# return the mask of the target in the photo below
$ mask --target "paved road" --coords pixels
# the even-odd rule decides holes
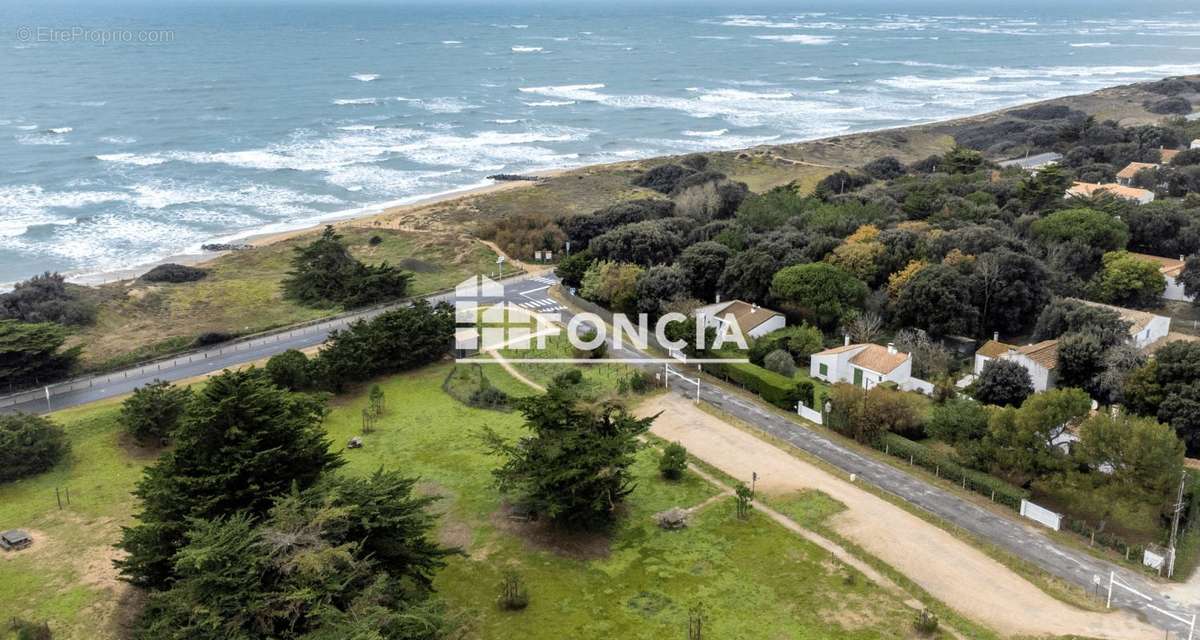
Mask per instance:
[[[93,386],[54,394],[49,401],[43,396],[0,408],[0,413],[41,413],[68,408],[125,394],[155,380],[177,381],[220,371],[224,369],[263,359],[290,349],[304,349],[322,344],[333,330],[344,327],[357,320],[372,317],[406,303],[342,317],[307,327],[303,331],[281,330],[251,342],[219,345],[192,353],[189,362],[174,364],[168,362],[156,367],[136,367],[98,377],[98,382]],[[519,293],[535,287],[547,287],[544,277],[535,274],[515,277],[504,281],[505,292],[503,298],[514,302],[530,300]],[[453,294],[445,293],[425,298],[431,302],[452,301]]]

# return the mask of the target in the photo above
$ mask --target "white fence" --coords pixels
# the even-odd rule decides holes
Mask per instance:
[[[1020,515],[1040,523],[1054,530],[1060,530],[1061,526],[1062,515],[1049,510],[1022,498],[1020,505]]]
[[[821,412],[805,406],[801,403],[797,403],[797,409],[798,413],[801,417],[818,425],[823,425],[823,416]]]

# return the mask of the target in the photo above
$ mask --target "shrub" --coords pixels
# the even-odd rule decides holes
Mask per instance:
[[[369,246],[377,246],[383,243],[383,239],[380,235],[372,235],[368,242]]]
[[[468,399],[468,404],[475,407],[495,410],[507,408],[509,401],[509,397],[502,391],[490,386],[484,386],[474,391]]]
[[[58,324],[50,323],[25,323],[13,320],[0,320],[0,385],[9,386],[13,385],[28,386],[32,384],[43,384],[63,376],[72,368],[81,350],[79,346],[60,351],[67,338],[67,330]]]
[[[936,615],[926,609],[922,609],[917,614],[913,624],[914,631],[923,636],[931,636],[937,632],[939,625],[939,621]]]
[[[659,470],[663,477],[669,480],[677,480],[681,478],[687,466],[687,452],[685,447],[677,442],[672,442],[665,447],[659,462]]]
[[[582,383],[582,371],[576,368],[572,368],[555,375],[552,381],[552,385],[557,386],[570,386]]]
[[[905,168],[895,157],[889,156],[885,156],[872,161],[867,164],[863,167],[863,171],[875,179],[884,180],[891,180],[905,174]]]
[[[1152,101],[1147,101],[1144,105],[1146,109],[1152,113],[1161,114],[1183,115],[1190,114],[1193,109],[1191,103],[1185,98],[1181,96],[1173,96],[1168,98]]]
[[[796,365],[790,353],[782,349],[777,349],[767,354],[764,358],[764,367],[768,370],[789,378],[794,377],[796,370]]]
[[[0,483],[8,482],[43,472],[55,466],[69,451],[69,445],[63,429],[46,418],[23,414],[0,416]]]
[[[501,609],[508,611],[519,611],[529,606],[529,592],[526,588],[520,574],[513,572],[506,572],[503,580],[500,584],[500,596],[498,601]]]
[[[167,263],[156,266],[142,275],[140,279],[147,282],[181,283],[198,281],[206,277],[208,273],[205,269],[173,263]]]
[[[328,307],[340,304],[346,307],[355,307],[403,297],[407,292],[407,288],[412,276],[385,263],[378,265],[367,265],[354,258],[332,226],[326,226],[321,236],[311,243],[296,247],[291,263],[292,268],[283,282],[284,296],[309,307]]]
[[[981,402],[1001,406],[1011,405],[1018,406],[1034,392],[1032,380],[1027,370],[1020,364],[1011,361],[994,359],[984,364],[975,386],[974,397]]]
[[[0,295],[0,319],[12,319],[30,323],[52,322],[69,325],[89,325],[95,320],[96,306],[80,297],[81,288],[67,284],[61,274],[47,272],[16,284],[11,292]]]
[[[706,366],[709,372],[737,383],[759,395],[768,402],[785,410],[794,411],[797,402],[801,402],[810,407],[813,401],[813,383],[807,380],[797,381],[752,364],[744,363],[712,363]]]
[[[10,630],[14,635],[14,640],[52,640],[53,635],[47,622],[37,623],[13,617],[8,624]]]
[[[649,389],[651,384],[649,376],[640,371],[634,371],[629,378],[629,386],[630,390],[636,393],[644,393]]]
[[[308,389],[312,384],[309,359],[305,353],[295,349],[290,349],[270,358],[265,366],[266,373],[276,386],[293,391]]]
[[[190,390],[186,387],[180,388],[166,381],[158,380],[136,389],[121,405],[120,420],[125,429],[138,443],[143,444],[156,440],[161,441],[171,436],[185,412],[187,403],[191,396]]]
[[[673,192],[681,180],[695,172],[693,169],[673,164],[665,164],[653,168],[647,171],[633,181],[634,186],[652,189],[664,194]]]
[[[229,341],[236,337],[232,334],[219,331],[210,331],[199,334],[193,343],[197,346],[207,346]]]

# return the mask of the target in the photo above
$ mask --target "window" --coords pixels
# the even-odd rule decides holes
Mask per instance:
[[[828,365],[822,362],[819,366],[819,374],[822,376],[828,376]]]

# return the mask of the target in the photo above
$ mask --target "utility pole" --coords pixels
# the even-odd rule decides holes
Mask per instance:
[[[1168,578],[1172,577],[1174,568],[1176,551],[1175,553],[1179,525],[1184,505],[1184,492],[1187,479],[1187,474],[1185,470],[1181,475],[1172,522],[1170,541],[1170,561],[1167,572]]]

